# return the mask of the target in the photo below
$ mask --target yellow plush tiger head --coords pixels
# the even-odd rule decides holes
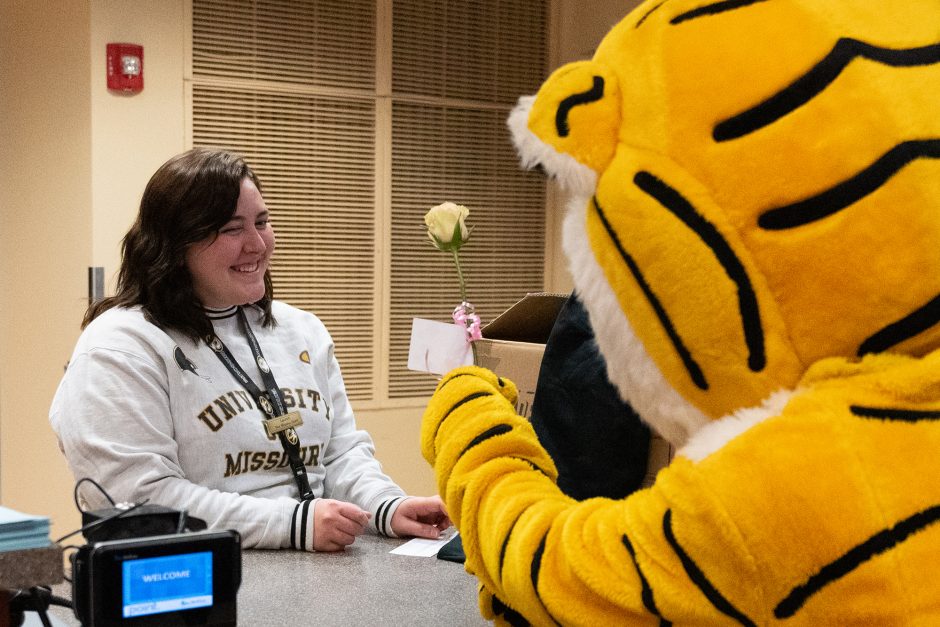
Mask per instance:
[[[777,390],[793,390],[809,365],[828,356],[857,357],[888,350],[919,356],[940,346],[940,8],[938,0],[820,2],[814,0],[652,0],[641,4],[605,37],[592,60],[565,65],[552,74],[535,97],[521,99],[509,123],[524,165],[540,165],[573,191],[564,227],[564,244],[577,290],[585,303],[612,381],[640,414],[677,445],[708,421],[767,401]]]

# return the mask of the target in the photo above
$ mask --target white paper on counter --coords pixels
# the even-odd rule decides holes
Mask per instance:
[[[467,340],[467,334],[465,329],[455,324],[417,318],[413,318],[408,364],[409,370],[442,375],[459,366],[473,364],[473,357],[471,345]]]
[[[440,539],[435,540],[419,538],[415,538],[401,545],[390,551],[390,553],[400,555],[424,557],[435,557],[440,549],[458,534],[445,532]]]

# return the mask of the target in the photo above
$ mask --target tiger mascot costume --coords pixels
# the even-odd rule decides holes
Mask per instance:
[[[572,500],[556,489],[554,466],[527,421],[515,414],[513,382],[471,365],[444,376],[425,411],[421,446],[464,543],[467,570],[479,579],[481,613],[499,623],[551,625],[940,625],[940,0],[721,0],[648,0],[606,35],[591,61],[571,63],[554,72],[535,96],[521,99],[509,122],[524,167],[539,166],[573,191],[564,226],[564,248],[613,384],[650,426],[680,449],[652,486],[621,500]]]

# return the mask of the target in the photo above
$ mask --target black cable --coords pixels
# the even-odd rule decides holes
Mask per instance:
[[[50,605],[55,605],[71,609],[74,607],[70,599],[52,594],[54,595],[50,595]]]
[[[92,483],[105,497],[109,502],[112,507],[115,506],[115,502],[101,485],[94,480],[88,477],[83,477],[76,482],[73,491],[73,499],[79,512],[83,512],[84,511],[78,501],[78,490],[81,484],[86,481]]]
[[[63,555],[68,550],[73,550],[78,551],[81,547],[78,545],[68,545],[60,547],[63,551]],[[63,573],[64,580],[71,584],[72,582],[71,574],[71,570],[68,570],[67,573]],[[69,555],[68,563],[71,563],[71,559]]]

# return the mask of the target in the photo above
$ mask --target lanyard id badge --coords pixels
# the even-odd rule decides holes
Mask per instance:
[[[282,432],[289,431],[286,435],[289,440],[292,435],[296,438],[296,432],[293,427],[300,427],[303,423],[299,411],[294,411],[279,416],[271,417],[262,421],[266,433],[270,438]]]
[[[289,463],[302,500],[314,498],[300,454],[299,437],[295,429],[303,424],[299,411],[287,412],[284,398],[262,353],[261,349],[244,313],[240,306],[238,312],[239,321],[247,338],[253,357],[261,373],[264,390],[260,389],[235,359],[226,345],[214,334],[206,338],[206,342],[233,376],[251,395],[266,417],[262,421],[266,434],[270,437],[277,436],[288,457]]]

